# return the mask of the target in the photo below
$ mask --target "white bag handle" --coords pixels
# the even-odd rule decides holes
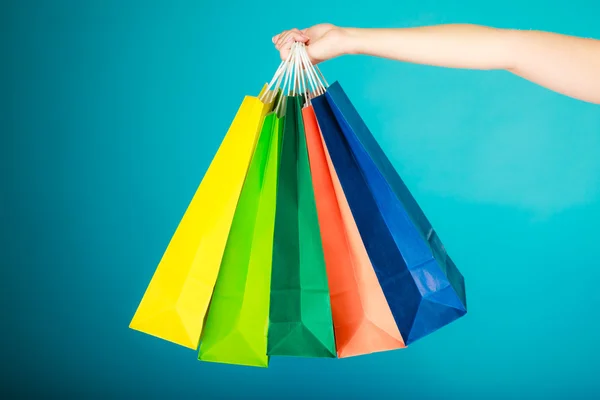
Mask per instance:
[[[267,93],[269,93],[269,101],[273,101],[281,86],[281,95],[277,102],[274,111],[277,113],[284,113],[288,96],[295,96],[303,93],[305,98],[305,102],[304,106],[310,105],[312,98],[324,94],[329,86],[318,66],[312,64],[307,51],[307,46],[301,42],[294,42],[291,47],[288,55],[285,60],[281,62],[267,88],[261,97],[263,101],[267,98]]]
[[[317,93],[322,94],[326,91],[315,72],[314,67],[310,61],[306,49],[306,47],[303,43],[300,50],[301,61],[303,69],[306,73],[306,76],[310,83],[311,84],[313,93]]]
[[[271,94],[270,102],[273,100],[281,82],[283,76],[286,71],[290,61],[292,54],[290,53],[286,60],[282,61],[276,71],[272,79],[265,90],[259,100],[264,101],[268,92]],[[272,88],[273,92],[270,92]]]
[[[286,99],[285,98],[289,93],[291,85],[291,80],[293,76],[294,63],[295,51],[295,46],[293,44],[286,61],[285,75],[284,73],[283,77],[283,81],[282,94],[275,109],[275,113],[283,112],[285,108]]]
[[[259,99],[264,102],[268,95],[269,101],[273,101],[281,84],[283,83],[282,93],[275,110],[278,111],[284,101],[283,97],[290,94],[294,96],[300,93],[305,93],[307,103],[310,103],[311,98],[315,96],[324,94],[329,85],[320,69],[310,61],[305,44],[300,42],[294,42],[286,59],[281,62],[269,84]],[[310,89],[307,88],[310,84]]]

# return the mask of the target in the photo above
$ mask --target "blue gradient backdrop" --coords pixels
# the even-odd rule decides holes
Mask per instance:
[[[129,322],[163,252],[245,94],[256,94],[279,63],[269,39],[280,30],[324,21],[364,27],[395,27],[461,22],[550,31],[600,38],[600,4],[595,0],[414,1],[374,0],[353,3],[340,0],[288,2],[250,1],[208,1],[24,0],[3,2],[0,9],[0,170],[1,271],[3,392],[24,395],[53,394],[119,398],[380,398],[415,399],[591,398],[600,396],[600,341],[598,229],[600,209],[600,107],[566,98],[504,72],[456,71],[361,57],[343,57],[322,66],[329,81],[339,80],[425,210],[466,279],[470,312],[466,317],[404,350],[344,360],[273,359],[270,370],[199,363],[194,352],[128,329]]]

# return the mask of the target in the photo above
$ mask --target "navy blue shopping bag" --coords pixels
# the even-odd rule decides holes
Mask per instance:
[[[348,98],[339,83],[335,82],[327,88],[326,94],[313,99],[313,105],[322,134],[379,281],[403,338],[409,344],[435,331],[461,317],[467,313],[464,279],[444,249],[443,245],[421,209]]]

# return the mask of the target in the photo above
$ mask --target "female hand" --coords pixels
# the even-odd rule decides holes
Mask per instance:
[[[289,54],[291,47],[294,42],[301,42],[306,44],[307,52],[313,64],[317,64],[324,61],[343,55],[346,51],[345,46],[345,33],[343,29],[330,24],[319,24],[303,30],[293,29],[285,31],[273,37],[272,40],[280,54],[282,60],[286,60]]]

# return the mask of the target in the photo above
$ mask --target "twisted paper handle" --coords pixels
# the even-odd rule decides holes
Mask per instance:
[[[312,64],[309,57],[304,43],[295,42],[292,46],[287,58],[281,62],[267,88],[261,96],[261,101],[266,102],[270,102],[274,100],[280,88],[282,93],[276,105],[275,110],[278,113],[285,109],[285,97],[289,96],[304,95],[305,101],[305,105],[309,105],[312,98],[324,94],[328,86],[328,84],[318,67]]]

